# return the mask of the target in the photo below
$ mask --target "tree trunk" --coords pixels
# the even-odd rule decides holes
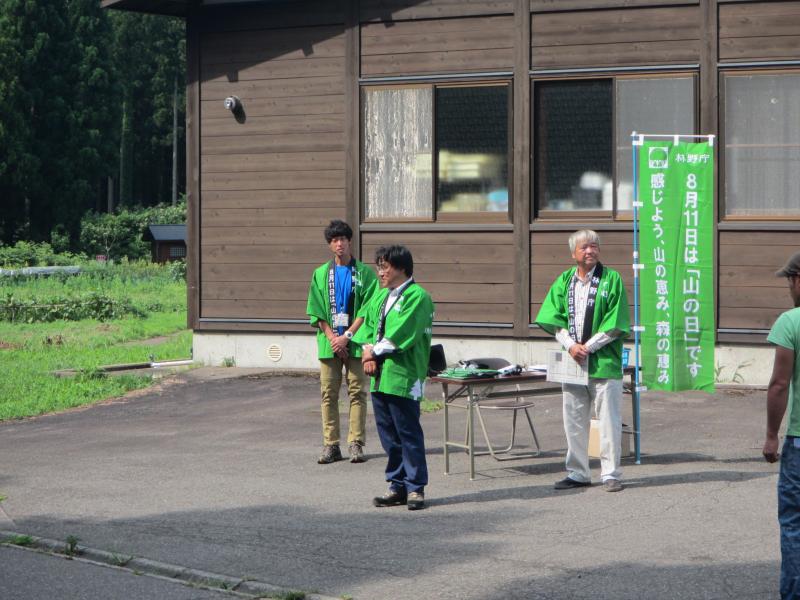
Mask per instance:
[[[132,200],[133,182],[133,177],[132,136],[133,132],[132,113],[132,103],[128,98],[124,98],[122,108],[122,125],[120,143],[119,205],[130,205]]]
[[[172,157],[172,204],[174,207],[177,203],[178,177],[178,77],[176,72],[174,79],[173,102],[173,124]]]

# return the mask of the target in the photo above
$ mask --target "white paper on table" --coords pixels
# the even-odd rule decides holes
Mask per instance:
[[[581,364],[575,361],[566,351],[548,350],[548,358],[547,381],[580,385],[588,385],[588,371],[587,364]]]

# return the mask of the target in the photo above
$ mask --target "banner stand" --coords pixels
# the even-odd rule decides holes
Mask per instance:
[[[633,429],[635,448],[635,464],[641,465],[641,432],[640,393],[647,390],[641,383],[641,358],[640,354],[641,334],[644,330],[640,322],[640,272],[644,267],[640,254],[639,237],[640,231],[639,210],[643,205],[639,197],[638,164],[638,153],[646,138],[655,139],[672,139],[676,146],[682,138],[694,140],[707,140],[710,147],[714,146],[714,135],[679,134],[640,134],[635,131],[631,133],[633,171],[632,169],[633,189],[633,257],[632,267],[634,279],[634,324],[633,328],[634,336],[634,386],[632,391],[633,399]]]

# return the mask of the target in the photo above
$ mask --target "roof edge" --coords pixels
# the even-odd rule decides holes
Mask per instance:
[[[189,7],[191,3],[189,0],[101,0],[101,8],[108,9],[154,14],[183,17],[187,15]]]

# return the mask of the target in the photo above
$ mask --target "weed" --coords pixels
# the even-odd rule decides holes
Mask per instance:
[[[288,591],[284,593],[279,594],[275,596],[276,600],[305,600],[306,596],[304,592],[299,591],[295,591],[291,590],[293,591]]]
[[[107,377],[107,373],[104,371],[96,367],[90,367],[88,368],[80,369],[78,373],[78,378],[84,381],[94,380],[98,380],[103,379]]]
[[[7,499],[7,496],[0,494],[0,502],[1,502]]]
[[[119,567],[123,567],[127,565],[133,558],[133,556],[129,556],[113,554],[110,560],[112,565]]]
[[[29,546],[33,544],[33,538],[28,535],[17,535],[6,539],[5,542],[6,543],[19,546]]]
[[[222,361],[222,366],[230,368],[231,367],[235,367],[235,358],[233,357],[225,357]]]
[[[80,541],[78,537],[73,535],[69,535],[66,539],[66,546],[64,550],[64,554],[69,557],[73,557],[79,553],[78,548],[78,542]]]

